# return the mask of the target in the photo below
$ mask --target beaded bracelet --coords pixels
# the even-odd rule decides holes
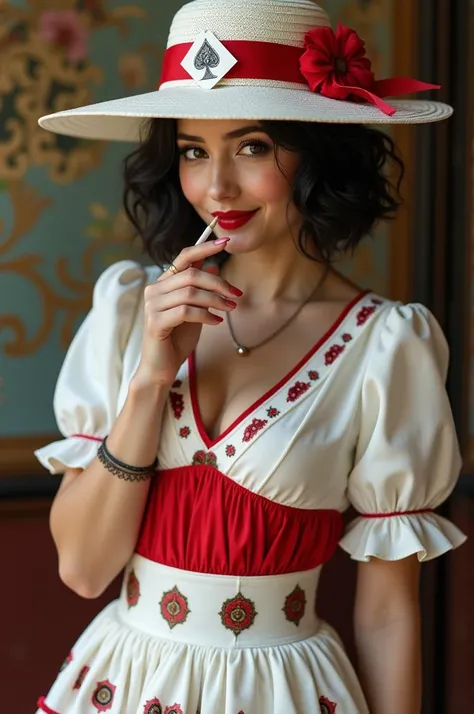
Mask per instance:
[[[98,450],[97,457],[101,464],[111,473],[121,479],[132,482],[140,482],[148,480],[151,478],[158,465],[157,457],[151,466],[139,467],[127,464],[116,458],[111,454],[107,447],[107,437],[105,437]]]

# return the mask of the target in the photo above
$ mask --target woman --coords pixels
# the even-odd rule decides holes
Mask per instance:
[[[59,378],[54,408],[65,439],[36,452],[51,472],[65,473],[50,514],[63,582],[83,597],[96,598],[125,567],[123,594],[97,617],[74,646],[48,696],[39,700],[39,712],[62,714],[108,711],[124,714],[299,714],[319,708],[325,714],[385,714],[420,711],[419,564],[462,543],[462,533],[432,511],[450,494],[460,470],[460,457],[444,383],[449,353],[439,324],[423,305],[403,305],[360,289],[331,267],[335,254],[353,250],[377,221],[392,217],[399,201],[384,172],[388,164],[402,169],[390,138],[365,124],[433,121],[448,117],[451,108],[435,102],[385,102],[378,95],[403,84],[376,85],[360,39],[345,27],[332,34],[325,13],[309,0],[239,0],[221,5],[195,0],[174,17],[159,92],[50,115],[40,120],[45,129],[82,136],[120,139],[141,137],[141,144],[125,163],[125,207],[157,267],[145,268],[128,260],[112,266],[98,279],[92,309],[71,345]],[[356,675],[334,630],[319,619],[313,607],[321,566],[331,558],[339,542],[360,564],[354,618],[361,680]],[[351,503],[361,514],[343,536],[341,514]],[[194,246],[201,231],[216,216],[215,239]]]

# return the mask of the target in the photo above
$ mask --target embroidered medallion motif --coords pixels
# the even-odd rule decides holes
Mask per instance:
[[[308,376],[311,381],[315,381],[319,380],[319,374],[317,371],[311,370],[308,372]]]
[[[182,382],[181,380],[177,380],[173,383],[172,388],[173,389],[178,389],[182,387]]]
[[[179,704],[176,703],[171,706],[167,706],[165,710],[165,714],[183,714],[183,710]]]
[[[67,657],[66,657],[61,666],[59,671],[61,672],[65,671],[64,670],[70,663],[73,659],[73,655],[72,650]]]
[[[160,610],[163,617],[168,623],[171,630],[177,625],[185,622],[190,612],[187,599],[179,590],[175,585],[172,590],[164,593],[160,603]]]
[[[342,336],[342,340],[346,343],[347,343],[353,340],[352,336],[348,333],[344,333]]]
[[[212,452],[206,452],[202,450],[198,450],[193,456],[192,465],[209,465],[217,468],[217,459],[216,455]]]
[[[287,620],[298,626],[305,613],[306,603],[306,598],[304,590],[297,585],[293,591],[286,598],[284,607],[282,609]]]
[[[83,666],[74,684],[73,689],[74,690],[79,690],[87,674],[90,670],[90,666]]]
[[[376,310],[376,308],[373,304],[372,306],[365,306],[358,312],[357,317],[357,326],[362,326],[368,319]]]
[[[171,405],[175,417],[178,421],[180,419],[184,410],[184,400],[182,395],[176,392],[170,392],[169,396]]]
[[[226,447],[225,452],[228,457],[232,457],[235,456],[236,452],[236,449],[234,445],[226,445]]]
[[[106,680],[97,683],[97,686],[92,696],[92,703],[97,709],[99,711],[103,712],[111,709],[116,688],[110,681]]]
[[[143,714],[163,714],[162,706],[158,698],[154,698],[150,700],[145,703],[144,708]]]
[[[339,345],[334,345],[325,353],[325,364],[328,365],[332,364],[344,351],[346,347]]]
[[[255,437],[258,432],[265,427],[268,422],[266,420],[254,418],[252,422],[245,430],[242,441],[244,442],[248,442]]]
[[[321,697],[319,701],[321,714],[335,714],[336,710],[337,704],[332,702],[328,699],[325,697]]]
[[[139,582],[135,574],[134,569],[129,573],[126,588],[126,595],[127,603],[129,608],[136,606],[141,595],[139,587]]]
[[[222,606],[221,610],[219,614],[221,618],[222,623],[225,628],[231,630],[237,636],[244,630],[248,629],[252,626],[257,615],[253,601],[247,598],[240,592],[236,596],[225,601]]]
[[[296,382],[296,384],[291,387],[288,392],[287,398],[287,402],[294,402],[311,387],[310,383],[300,382]]]
[[[280,415],[280,411],[277,408],[271,407],[267,409],[267,416],[270,418],[275,418]]]
[[[190,435],[191,434],[191,430],[190,427],[186,426],[187,427],[182,427],[179,432],[180,437],[183,438],[187,439]]]

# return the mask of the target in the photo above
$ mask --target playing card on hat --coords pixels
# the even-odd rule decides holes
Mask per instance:
[[[211,89],[224,77],[237,62],[237,60],[225,47],[211,31],[204,31],[197,38],[181,63],[183,67],[197,83],[202,89]]]

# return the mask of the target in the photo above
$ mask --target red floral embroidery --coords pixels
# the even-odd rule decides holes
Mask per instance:
[[[308,377],[309,377],[311,381],[316,381],[318,380],[320,376],[318,372],[313,370],[308,372]]]
[[[190,612],[187,599],[175,586],[172,590],[164,593],[160,603],[160,608],[162,616],[168,623],[171,630],[177,625],[185,622]]]
[[[165,710],[165,714],[183,714],[183,711],[180,705],[176,703],[177,704],[175,704],[171,706],[167,706]]]
[[[65,659],[62,664],[60,668],[60,672],[62,672],[70,663],[73,659],[73,655],[72,650],[67,657]]]
[[[329,27],[318,27],[307,32],[305,36],[305,51],[300,60],[301,71],[312,91],[334,99],[344,100],[350,97],[355,87],[371,90],[374,83],[374,75],[371,69],[371,61],[366,57],[365,44],[354,30],[339,24],[336,33]]]
[[[178,393],[174,392],[170,392],[170,396],[169,394],[172,409],[175,417],[178,421],[180,419],[184,410],[184,401],[183,396]]]
[[[305,591],[297,585],[293,591],[286,598],[284,607],[282,609],[285,614],[286,619],[291,622],[292,622],[298,626],[305,613],[306,601]]]
[[[182,427],[179,432],[180,437],[183,438],[187,438],[189,437],[191,433],[191,429],[190,428],[186,426],[187,427]]]
[[[383,304],[383,301],[379,299],[375,298],[373,298],[372,297],[371,302],[378,306]]]
[[[365,306],[357,313],[357,326],[362,326],[367,320],[376,310],[376,306]]]
[[[127,582],[126,591],[126,597],[129,608],[136,606],[140,597],[139,582],[133,569],[129,574]]]
[[[277,408],[271,407],[267,410],[267,416],[270,418],[274,418],[280,415],[280,411]]]
[[[344,333],[342,336],[342,340],[346,343],[347,343],[353,340],[352,336],[348,333]]]
[[[225,451],[225,452],[228,457],[232,457],[235,455],[236,451],[236,450],[235,446],[231,445],[227,445]]]
[[[254,603],[250,600],[245,598],[240,591],[236,596],[225,601],[222,606],[220,613],[221,620],[224,627],[232,631],[237,636],[244,630],[250,628],[253,624],[257,614]]]
[[[333,345],[328,351],[325,356],[325,364],[328,365],[332,364],[345,349],[345,346],[337,345]]]
[[[181,380],[177,380],[173,383],[172,387],[173,389],[177,389],[181,388],[182,384],[182,382]]]
[[[74,684],[73,689],[74,690],[79,690],[87,674],[90,670],[90,666],[83,666]]]
[[[162,714],[162,707],[161,702],[156,697],[151,700],[147,701],[144,707],[143,714]]]
[[[209,465],[217,468],[217,459],[216,455],[212,452],[207,452],[200,450],[195,453],[193,457],[192,465]]]
[[[99,711],[103,712],[111,709],[113,702],[116,687],[107,680],[96,683],[98,684],[92,696],[91,700],[93,704],[97,709]]]
[[[294,386],[290,388],[287,397],[287,402],[294,402],[311,387],[309,383],[297,382]]]
[[[319,701],[320,706],[321,714],[335,714],[336,710],[337,704],[332,702],[328,699],[325,697],[321,697]]]
[[[248,442],[255,437],[258,432],[265,427],[268,422],[265,420],[255,418],[249,426],[245,430],[244,435],[242,441],[244,442]]]

